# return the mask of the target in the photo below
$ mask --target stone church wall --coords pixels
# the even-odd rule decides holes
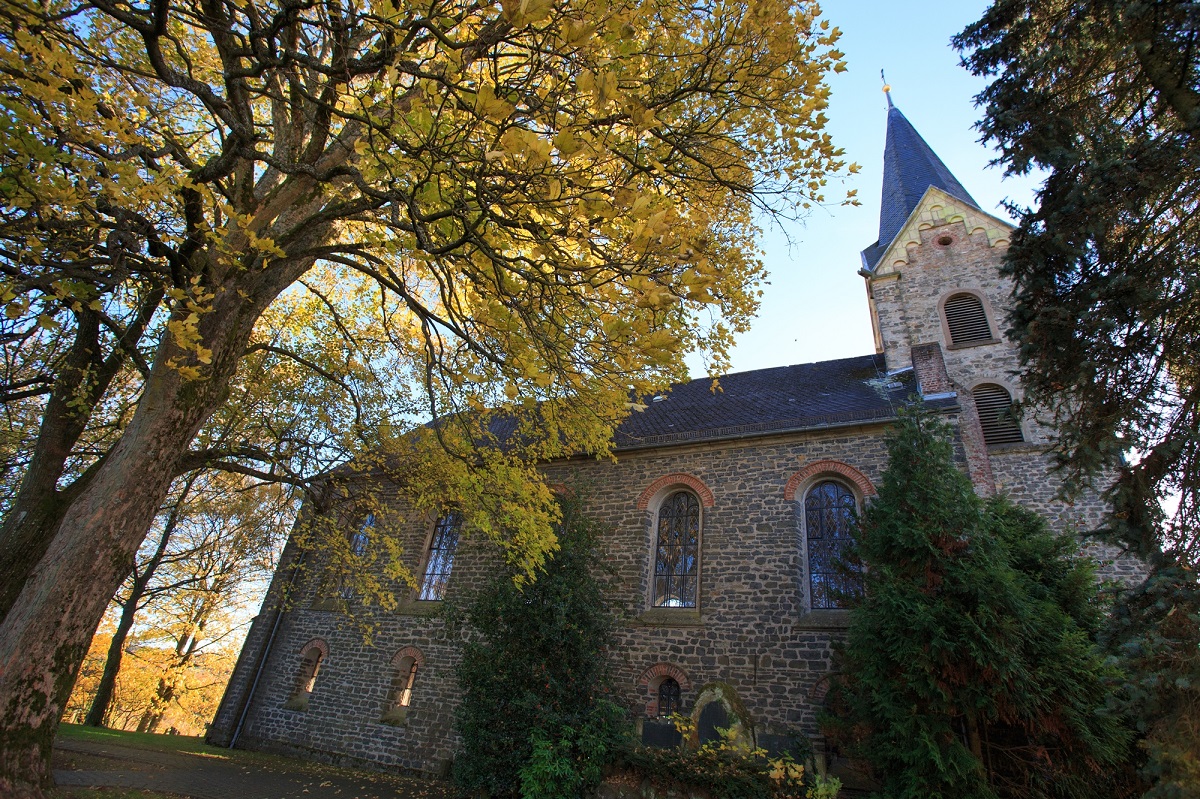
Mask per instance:
[[[645,715],[653,696],[645,673],[665,664],[685,676],[682,701],[686,712],[704,684],[722,682],[734,686],[761,734],[779,734],[793,728],[813,737],[834,637],[845,623],[845,611],[808,612],[803,546],[797,513],[802,496],[786,500],[789,481],[807,465],[828,460],[845,464],[876,481],[887,459],[880,425],[767,439],[625,453],[618,463],[583,459],[547,466],[549,480],[566,485],[584,500],[590,514],[613,528],[605,541],[606,555],[617,574],[616,604],[622,620],[612,658],[612,688],[634,718]],[[376,615],[370,643],[318,592],[319,568],[304,573],[290,611],[283,614],[240,732],[239,746],[289,752],[320,760],[372,763],[437,772],[444,769],[455,747],[451,725],[458,690],[452,675],[463,633],[449,633],[433,602],[408,602],[398,612]],[[654,497],[642,497],[657,481],[665,493],[673,487],[701,485],[711,491],[711,503],[702,509],[699,610],[650,608]],[[420,649],[425,659],[403,727],[380,723],[391,680],[393,654],[407,645]],[[495,569],[485,543],[465,537],[455,562],[448,595],[456,598]],[[315,638],[329,646],[306,710],[285,708],[295,688],[302,649]],[[210,738],[227,744],[255,661],[244,654]],[[410,524],[401,531],[415,568],[430,525]],[[264,644],[273,615],[266,606],[251,634],[252,645]],[[691,479],[680,483],[669,475],[686,475]]]
[[[738,441],[624,452],[618,461],[579,459],[547,465],[547,478],[583,499],[589,514],[612,528],[604,540],[605,556],[616,575],[614,600],[621,621],[611,655],[611,682],[616,697],[636,720],[655,714],[655,675],[670,673],[680,682],[685,713],[704,686],[717,682],[733,687],[762,743],[794,731],[814,738],[833,646],[844,629],[848,611],[811,610],[801,515],[807,474],[841,480],[862,500],[887,466],[883,424]],[[306,564],[289,610],[282,616],[241,730],[238,746],[287,752],[318,760],[365,763],[433,772],[444,772],[457,746],[451,725],[459,691],[452,673],[465,632],[447,629],[438,602],[404,601],[397,611],[373,615],[370,642],[322,592],[319,564]],[[680,487],[701,497],[701,556],[698,609],[650,607],[656,502]],[[1068,508],[1054,499],[1055,484],[1045,476],[1046,458],[1036,447],[1025,446],[989,453],[997,487],[1047,516],[1057,529],[1077,531],[1096,522],[1103,508],[1095,494]],[[496,557],[488,543],[466,536],[456,557],[447,597],[459,600],[496,570]],[[394,671],[392,659],[403,647],[416,647],[424,656],[410,705],[401,724],[382,723]],[[285,708],[295,688],[302,650],[316,638],[329,647],[306,710]],[[244,653],[210,738],[227,745],[255,660]],[[430,519],[400,526],[407,563],[418,575],[433,523]],[[274,586],[248,641],[246,652],[264,645],[273,616],[269,607],[282,586]],[[1131,566],[1098,551],[1112,562],[1107,571],[1115,577]],[[956,447],[961,466],[966,464],[962,441]]]

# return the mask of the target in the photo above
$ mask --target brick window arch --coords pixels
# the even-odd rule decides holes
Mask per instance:
[[[822,475],[836,475],[848,480],[864,499],[873,496],[877,493],[875,487],[867,476],[857,469],[840,461],[832,460],[818,460],[808,465],[793,475],[786,484],[784,494],[786,501],[795,501],[798,490],[815,477]]]
[[[644,670],[638,679],[638,683],[645,690],[646,716],[652,718],[668,715],[673,712],[679,712],[682,708],[682,696],[691,689],[691,683],[686,673],[680,667],[667,663],[658,663]],[[662,687],[665,682],[668,686],[666,691],[670,694],[674,705],[668,709],[664,709],[661,703],[662,697]]]
[[[1011,394],[1003,386],[993,383],[980,383],[971,390],[982,430],[984,441],[987,446],[1024,442],[1024,437]]]
[[[692,475],[684,473],[675,473],[662,476],[649,485],[640,495],[637,502],[638,510],[649,510],[654,499],[666,489],[673,487],[686,487],[695,493],[703,508],[712,508],[715,503],[714,495],[710,488],[700,479]]]
[[[302,647],[300,653],[300,663],[287,704],[291,709],[306,709],[309,698],[314,690],[320,670],[329,653],[328,645],[322,639],[313,639]]]

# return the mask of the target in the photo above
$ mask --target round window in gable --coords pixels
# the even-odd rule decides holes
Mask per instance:
[[[953,238],[949,235],[943,235],[936,238],[936,243],[940,246],[945,247],[951,245],[953,242]]]

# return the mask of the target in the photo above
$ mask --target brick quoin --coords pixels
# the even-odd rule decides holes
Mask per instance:
[[[638,684],[646,687],[646,717],[653,718],[658,716],[658,688],[661,682],[668,677],[676,680],[682,692],[691,690],[691,683],[685,672],[677,666],[667,663],[658,663],[643,671],[638,680]]]
[[[800,486],[812,477],[822,474],[837,474],[851,481],[859,490],[863,497],[873,496],[877,493],[875,488],[869,479],[860,471],[842,462],[833,460],[822,460],[813,462],[796,473],[789,479],[786,485],[784,495],[786,501],[795,501],[796,493]]]
[[[650,502],[661,490],[669,486],[678,485],[686,486],[694,491],[699,498],[703,507],[710,508],[714,506],[715,502],[713,492],[699,479],[689,474],[677,473],[663,476],[657,479],[640,494],[637,503],[638,510],[647,510]]]

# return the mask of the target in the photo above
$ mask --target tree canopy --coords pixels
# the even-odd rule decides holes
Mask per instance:
[[[505,541],[527,575],[553,550],[553,502],[531,464],[565,452],[607,453],[611,430],[635,398],[683,375],[682,355],[701,350],[719,372],[731,337],[752,314],[762,269],[755,252],[754,213],[794,215],[821,201],[827,176],[846,166],[825,132],[826,72],[843,68],[834,30],[807,1],[679,4],[663,0],[377,3],[364,0],[230,3],[217,0],[6,2],[0,8],[0,297],[5,305],[5,397],[27,403],[20,430],[37,429],[3,532],[9,579],[0,651],[0,791],[36,796],[46,783],[50,735],[89,637],[175,476],[199,464],[189,449],[238,385],[260,391],[254,356],[340,384],[367,373],[395,377],[439,423],[393,447],[394,464],[416,449],[445,466],[405,472],[417,507],[459,499],[478,528]],[[263,314],[290,298],[314,268],[335,270],[371,288],[357,297],[375,311],[368,341],[387,345],[389,365],[371,354],[313,360],[323,340],[298,334],[285,346],[264,333]],[[479,439],[496,431],[483,409],[499,408],[521,447],[479,449]],[[235,433],[202,451],[234,467],[249,448]],[[355,331],[309,282],[314,308],[344,340]],[[87,457],[74,461],[90,428],[106,432]],[[387,417],[374,434],[397,441]],[[354,402],[334,390],[327,409]],[[286,456],[294,439],[275,436]]]
[[[1200,519],[1200,384],[1195,355],[1200,348],[1200,215],[1200,21],[1195,3],[1178,0],[996,0],[983,17],[954,39],[971,71],[993,79],[978,98],[986,113],[980,125],[985,140],[998,146],[1009,173],[1047,170],[1036,208],[1020,209],[1020,223],[1005,264],[1017,285],[1011,327],[1021,345],[1024,389],[1032,403],[1052,408],[1059,433],[1060,459],[1075,484],[1118,464],[1126,452],[1134,461],[1121,470],[1115,498],[1114,532],[1119,540],[1149,559],[1162,547],[1195,564],[1200,548],[1194,532]],[[1159,502],[1175,492],[1181,497],[1175,517],[1163,526]]]

